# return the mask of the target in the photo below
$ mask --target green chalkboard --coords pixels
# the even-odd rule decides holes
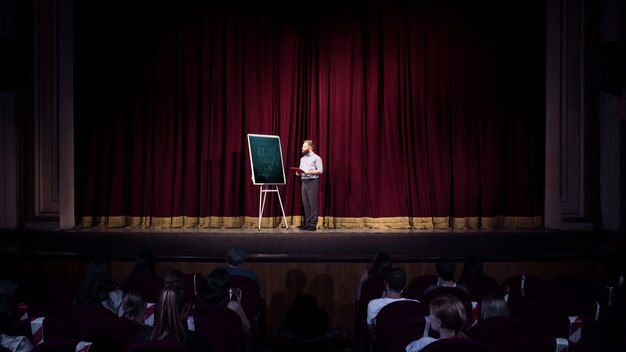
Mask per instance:
[[[286,184],[286,180],[283,165],[281,145],[279,136],[254,134],[247,134],[251,164],[253,185],[282,185]]]

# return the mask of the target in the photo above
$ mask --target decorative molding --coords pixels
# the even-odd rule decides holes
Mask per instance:
[[[34,218],[27,223],[27,227],[37,227],[37,222],[45,223],[57,228],[73,228],[75,224],[74,215],[74,189],[73,86],[73,0],[34,1],[34,187]]]
[[[586,99],[587,93],[585,74],[585,39],[586,35],[585,20],[586,0],[548,0],[547,4],[546,43],[546,160],[545,223],[547,228],[589,230],[593,228],[588,221],[586,211],[586,194],[585,125],[587,113]]]

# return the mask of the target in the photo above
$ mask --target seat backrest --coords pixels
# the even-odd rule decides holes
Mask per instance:
[[[537,333],[531,326],[522,320],[514,317],[495,317],[479,321],[467,331],[467,335],[473,339],[479,341],[493,351],[501,351],[503,352],[512,351],[522,342],[530,339],[536,337]]]
[[[554,337],[538,337],[523,342],[514,350],[517,352],[555,352],[557,349],[557,339]],[[580,348],[576,345],[568,341],[568,352],[581,352]]]
[[[564,338],[573,341],[576,345],[580,346],[583,351],[605,351],[608,347],[608,338],[606,330],[596,321],[582,317],[581,322],[580,341],[575,341],[572,336],[573,333],[569,317],[560,317],[562,318],[557,318],[547,323],[540,332],[540,336],[557,337]]]
[[[412,299],[416,299],[423,302],[423,294],[426,288],[430,287],[429,286],[437,284],[438,276],[436,275],[423,275],[415,278],[410,281],[406,287],[403,292],[403,297]]]
[[[376,344],[381,352],[389,350],[391,341],[396,333],[409,321],[415,318],[427,316],[427,310],[422,303],[415,301],[402,300],[394,302],[388,304],[381,309],[376,317],[375,333],[376,335]]]
[[[222,333],[222,329],[217,322],[202,316],[194,316],[195,331],[201,334],[210,345],[212,352],[240,351],[241,344],[236,341],[233,341],[233,338]]]
[[[77,344],[79,343],[79,340],[73,339],[54,339],[50,340],[47,340],[36,346],[33,350],[33,352],[75,352]]]
[[[480,301],[486,291],[499,286],[495,279],[487,275],[471,275],[459,279],[458,283],[461,284],[467,288],[473,301]]]
[[[389,350],[391,352],[405,352],[406,346],[412,342],[421,338],[426,334],[427,337],[429,332],[425,332],[426,326],[426,320],[424,316],[420,317],[413,318],[404,323],[393,336],[391,339],[391,342]]]
[[[219,305],[197,305],[190,312],[189,316],[196,318],[200,318],[209,323],[214,327],[216,327],[221,335],[226,336],[230,344],[237,346],[237,350],[241,350],[246,344],[246,336],[243,330],[241,319],[237,313],[227,307]]]
[[[509,301],[508,303],[511,316],[522,319],[533,326],[537,330],[541,330],[546,323],[558,317],[558,314],[556,310],[544,300],[518,300],[516,301]]]
[[[541,279],[533,275],[525,274],[517,274],[505,279],[502,285],[508,287],[509,297],[509,301],[525,300],[532,299],[540,295],[542,290],[545,286],[545,282]]]
[[[591,286],[589,282],[585,277],[578,275],[561,275],[556,277],[550,281],[549,286],[566,288],[575,291],[580,294],[591,294]]]
[[[43,324],[44,340],[59,339],[80,339],[80,334],[74,326],[70,326],[64,319],[50,317],[43,320]]]
[[[124,352],[192,352],[191,348],[180,342],[175,341],[157,340],[148,340],[132,344],[125,349]]]
[[[116,317],[111,311],[100,304],[75,304],[66,308],[60,313],[59,318],[65,322],[81,336],[85,333],[86,329],[92,324],[100,320],[113,317]]]
[[[248,277],[240,275],[230,275],[230,287],[240,289],[242,293],[241,304],[246,315],[246,316],[251,322],[258,318],[261,310],[261,302],[259,288],[256,281]]]
[[[421,351],[424,352],[488,352],[489,350],[484,345],[477,341],[472,340],[468,338],[449,338],[445,339],[441,339],[433,342],[424,347]]]
[[[95,342],[99,342],[108,346],[115,345],[123,349],[135,342],[137,332],[141,326],[140,324],[127,318],[115,317],[105,318],[92,323],[85,331],[80,340]]]

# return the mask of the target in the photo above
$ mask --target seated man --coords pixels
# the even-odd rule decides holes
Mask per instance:
[[[406,274],[401,268],[393,268],[386,274],[385,290],[380,298],[371,300],[368,304],[367,313],[367,323],[370,328],[374,328],[376,317],[382,308],[393,302],[405,300],[416,301],[400,297],[406,283]]]
[[[438,275],[438,279],[436,284],[430,286],[425,289],[424,296],[434,289],[440,287],[455,287],[460,289],[464,291],[469,294],[469,290],[461,284],[459,284],[454,281],[455,267],[455,263],[450,259],[446,257],[442,257],[437,261],[436,267]]]
[[[238,246],[235,246],[228,249],[227,253],[227,257],[228,267],[225,268],[230,276],[244,276],[250,278],[255,281],[259,289],[259,296],[261,300],[264,300],[264,293],[262,289],[261,285],[255,272],[251,270],[247,270],[240,267],[244,261],[246,256],[246,252],[243,248]]]

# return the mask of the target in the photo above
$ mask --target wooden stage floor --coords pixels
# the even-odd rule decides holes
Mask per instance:
[[[626,254],[624,235],[617,233],[588,232],[526,231],[499,230],[485,231],[431,230],[320,230],[313,232],[281,229],[181,229],[166,230],[144,229],[97,229],[44,232],[0,232],[3,255],[30,256],[55,258],[88,257],[95,255],[105,255],[117,260],[132,260],[140,250],[151,250],[158,258],[174,261],[223,261],[227,248],[237,245],[247,249],[249,262],[369,262],[379,252],[388,252],[396,261],[409,262],[432,262],[442,255],[458,259],[475,256],[487,261],[593,260],[612,258],[618,259]]]

